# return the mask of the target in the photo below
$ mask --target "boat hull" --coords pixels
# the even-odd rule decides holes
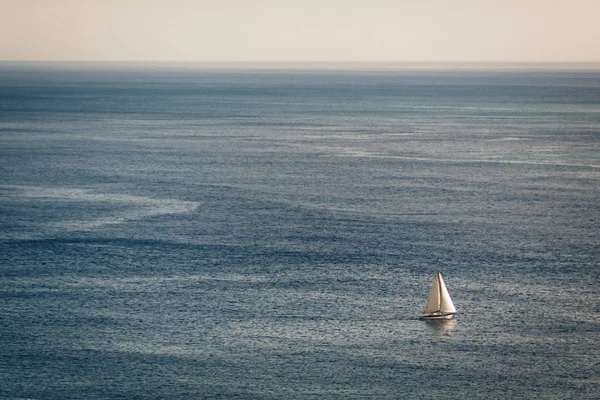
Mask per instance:
[[[446,320],[451,319],[455,317],[456,313],[443,313],[438,312],[434,313],[428,313],[420,315],[420,319],[425,320]]]

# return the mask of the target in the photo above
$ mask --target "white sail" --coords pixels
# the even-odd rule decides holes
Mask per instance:
[[[440,289],[440,300],[439,311],[446,313],[455,313],[456,310],[440,273],[438,271],[438,277]]]
[[[431,313],[436,312],[440,310],[440,283],[437,275],[433,282],[425,308],[425,313]]]

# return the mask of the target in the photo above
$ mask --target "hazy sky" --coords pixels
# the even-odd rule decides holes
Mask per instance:
[[[540,62],[600,61],[600,0],[0,0],[0,60],[97,60],[248,61],[511,61]]]

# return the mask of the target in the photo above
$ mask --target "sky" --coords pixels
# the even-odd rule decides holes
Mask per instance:
[[[0,0],[0,60],[21,60],[255,62],[349,62],[600,62],[600,0]]]

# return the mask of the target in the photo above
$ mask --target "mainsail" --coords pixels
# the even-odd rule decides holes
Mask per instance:
[[[428,299],[426,304],[425,313],[431,313],[436,312],[440,310],[440,283],[438,278],[439,272],[433,282],[429,295]]]

